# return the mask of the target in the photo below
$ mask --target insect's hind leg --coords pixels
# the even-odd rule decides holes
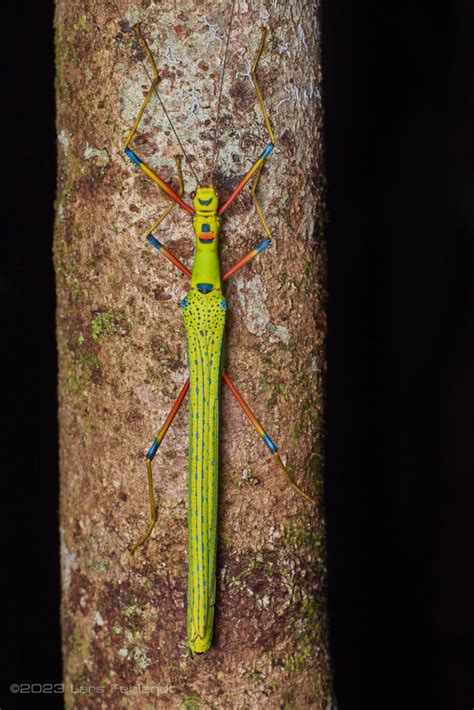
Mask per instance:
[[[146,460],[148,484],[150,511],[150,522],[144,534],[134,543],[128,546],[129,551],[133,554],[137,548],[145,543],[150,536],[157,521],[157,510],[153,487],[153,478],[151,460],[147,458]]]
[[[235,398],[242,408],[246,415],[273,455],[277,464],[284,474],[292,488],[300,495],[307,500],[314,503],[314,499],[299,488],[292,478],[286,466],[282,461],[277,447],[265,431],[254,415],[245,401],[233,384],[227,374],[223,373],[223,378]]]
[[[189,388],[189,377],[182,389],[163,426],[154,441],[147,454],[146,459],[150,512],[150,522],[144,534],[139,538],[137,542],[128,546],[129,551],[133,554],[137,548],[145,543],[150,536],[157,521],[157,510],[153,487],[152,461],[158,449],[177,413]]]

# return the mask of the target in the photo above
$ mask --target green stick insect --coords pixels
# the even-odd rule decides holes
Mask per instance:
[[[256,195],[263,164],[274,148],[275,138],[256,75],[266,36],[266,29],[262,29],[261,40],[250,72],[269,136],[270,142],[221,207],[210,176],[208,186],[197,184],[192,207],[183,200],[183,180],[180,157],[176,160],[179,179],[179,194],[146,165],[130,147],[150,98],[155,92],[163,108],[163,103],[157,91],[159,76],[153,56],[138,26],[133,28],[145,51],[153,73],[153,80],[134,124],[125,143],[125,153],[172,200],[158,220],[147,232],[147,241],[189,278],[189,292],[181,302],[186,332],[189,376],[167,418],[146,455],[150,511],[150,522],[144,534],[129,549],[133,552],[149,538],[158,518],[153,485],[152,462],[188,391],[190,396],[189,417],[188,530],[189,569],[187,607],[187,633],[189,646],[194,653],[203,653],[211,647],[216,596],[216,566],[218,491],[218,462],[220,386],[223,379],[270,451],[292,487],[308,501],[313,500],[295,484],[280,457],[277,447],[259,423],[223,369],[222,350],[226,316],[227,302],[222,292],[222,283],[271,244],[272,235]],[[218,250],[218,239],[221,217],[253,177],[252,198],[266,237],[261,243],[231,268],[221,277]],[[196,237],[194,263],[191,271],[166,249],[153,233],[177,203],[190,216]],[[232,11],[223,63],[218,108],[218,116],[234,6]],[[182,147],[179,137],[171,124],[176,137]],[[217,136],[218,117],[215,130]]]

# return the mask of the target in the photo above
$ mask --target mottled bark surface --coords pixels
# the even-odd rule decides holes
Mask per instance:
[[[132,558],[126,548],[146,528],[148,510],[144,455],[187,377],[184,327],[178,303],[186,291],[186,279],[146,243],[142,235],[168,203],[165,197],[123,154],[123,142],[150,84],[129,28],[139,20],[161,70],[160,92],[200,177],[209,169],[218,89],[230,4],[140,0],[134,3],[117,0],[124,22],[111,1],[58,0],[56,21],[59,172],[55,250],[58,303],[63,600],[62,617],[67,702],[69,707],[198,708],[329,708],[332,702],[325,596],[325,550],[322,506],[325,256],[323,233],[320,73],[317,4],[237,1],[222,103],[217,189],[224,198],[268,142],[249,69],[264,25],[270,30],[258,74],[278,142],[261,179],[259,193],[275,243],[227,283],[228,315],[225,368],[281,450],[299,484],[318,499],[312,507],[291,490],[228,390],[223,388],[219,504],[218,596],[214,647],[206,656],[193,657],[186,645],[187,528],[187,409],[184,405],[157,456],[155,472],[160,517],[150,542]],[[176,187],[174,160],[178,147],[158,102],[153,98],[135,145],[140,156]],[[228,268],[264,237],[247,189],[223,219],[220,239],[223,268]],[[194,238],[189,216],[177,208],[160,229],[160,239],[190,267]],[[194,178],[185,164],[186,193],[196,188]]]

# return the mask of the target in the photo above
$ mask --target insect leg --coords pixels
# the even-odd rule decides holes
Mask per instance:
[[[251,70],[251,74],[256,90],[259,102],[261,107],[265,122],[270,138],[272,144],[275,145],[275,138],[264,103],[262,93],[257,78],[256,73],[258,65],[263,49],[267,32],[266,28],[262,28],[262,32],[259,47]]]
[[[172,254],[164,246],[159,240],[154,237],[153,232],[173,209],[176,203],[175,202],[171,202],[159,218],[147,232],[146,237],[150,244],[160,251],[160,253],[178,268],[183,273],[189,278],[191,278],[191,272]],[[184,190],[183,178],[181,164],[182,157],[180,154],[176,159],[177,168],[179,180],[179,194],[182,195]]]
[[[143,45],[152,67],[153,75],[153,79],[144,101],[133,126],[124,144],[124,149],[127,156],[144,171],[146,175],[152,179],[172,200],[178,204],[190,214],[194,214],[193,208],[186,203],[171,187],[149,168],[129,147],[129,145],[135,135],[144,113],[152,95],[155,91],[159,80],[159,74],[153,56],[149,47],[141,32],[139,26],[134,26],[134,32]]]
[[[232,267],[223,275],[222,280],[225,281],[227,279],[271,244],[272,239],[272,235],[264,216],[258,200],[256,196],[256,192],[260,179],[263,163],[258,170],[252,187],[252,196],[258,214],[263,227],[268,236],[265,240],[260,243],[257,247],[250,252]]]
[[[171,211],[172,211],[176,204],[176,202],[171,202],[158,219],[147,232],[146,236],[152,235],[152,233],[161,223]],[[179,196],[182,196],[184,191],[184,184],[182,172],[182,164],[181,166],[182,156],[178,154],[175,159],[178,175],[179,185]]]
[[[259,103],[261,108],[268,133],[271,141],[235,189],[231,195],[218,211],[219,216],[228,208],[255,173],[257,173],[254,188],[252,192],[256,207],[263,226],[270,238],[271,234],[255,195],[255,190],[260,178],[260,174],[264,161],[273,150],[275,143],[275,136],[265,107],[261,90],[257,78],[257,69],[260,58],[263,51],[267,30],[263,28],[257,53],[254,60],[251,71],[251,75],[255,86]]]
[[[314,502],[314,499],[302,491],[293,481],[286,467],[281,460],[277,447],[259,423],[246,403],[233,384],[227,375],[224,372],[223,379],[240,405],[250,421],[256,430],[265,442],[273,455],[278,465],[282,470],[293,489],[310,502]]]
[[[270,143],[264,150],[257,160],[234,190],[230,197],[227,200],[218,210],[218,215],[221,215],[232,203],[255,173],[259,170],[268,156],[272,151],[274,147],[274,143]]]
[[[256,247],[238,262],[227,271],[222,277],[222,281],[226,280],[242,267],[250,261],[262,251],[271,244],[271,239],[265,239]]]
[[[150,522],[145,532],[136,543],[129,545],[128,549],[133,554],[138,547],[144,544],[151,534],[157,519],[157,511],[153,488],[152,461],[158,449],[177,413],[189,388],[189,377],[182,389],[165,422],[155,439],[147,454],[146,458],[150,511]]]
[[[266,34],[266,29],[263,27],[259,48],[252,67],[251,74],[256,89],[257,95],[264,118],[267,129],[272,143],[275,144],[275,137],[273,131],[265,106],[261,90],[257,78],[257,69],[259,60],[263,50]],[[260,179],[263,166],[263,162],[257,171],[251,192],[254,203],[259,217],[263,227],[269,239],[271,240],[272,235],[265,218],[259,202],[256,196],[256,192]]]
[[[181,261],[165,248],[161,242],[151,235],[147,237],[148,242],[158,250],[159,250],[161,254],[180,270],[187,278],[191,278],[191,272],[184,265]]]
[[[252,196],[259,218],[266,233],[270,241],[272,238],[271,231],[267,223],[262,210],[260,204],[256,195],[256,191],[260,180],[263,164],[262,164],[258,170],[251,190]]]

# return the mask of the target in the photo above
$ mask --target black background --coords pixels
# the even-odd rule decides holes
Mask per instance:
[[[436,707],[459,710],[474,707],[473,474],[472,460],[474,375],[474,241],[474,122],[473,99],[474,7],[471,2],[432,4],[327,0],[323,4],[323,53],[326,151],[328,190],[329,314],[327,411],[328,415],[326,490],[332,655],[339,709]],[[15,1],[2,5],[2,114],[3,124],[1,273],[4,397],[1,491],[2,595],[0,610],[0,643],[3,652],[0,708],[54,706],[54,701],[29,696],[24,703],[7,691],[10,683],[60,681],[57,438],[55,386],[54,283],[51,252],[55,171],[52,4]]]

